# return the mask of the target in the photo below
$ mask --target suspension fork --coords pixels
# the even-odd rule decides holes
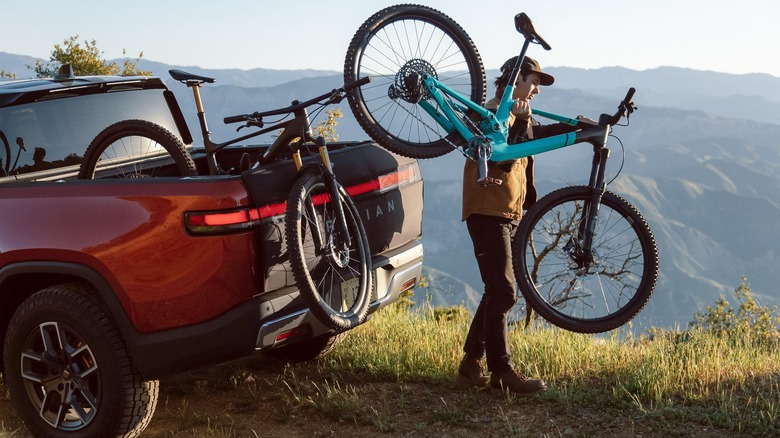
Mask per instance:
[[[592,191],[591,198],[584,204],[583,219],[579,225],[578,234],[578,238],[584,258],[585,267],[588,267],[592,259],[592,246],[602,198],[606,189],[605,178],[605,174],[610,151],[606,146],[606,137],[609,130],[607,127],[603,140],[599,143],[593,142],[594,153],[590,178],[588,184]]]
[[[339,184],[332,170],[332,164],[324,137],[320,136],[313,140],[317,146],[321,162],[320,171],[326,186],[327,193],[333,206],[335,216],[332,224],[320,224],[320,219],[316,214],[314,201],[310,196],[304,207],[313,223],[311,232],[316,248],[324,248],[328,243],[327,234],[323,235],[327,226],[332,226],[337,235],[341,237],[336,243],[340,244],[342,250],[348,250],[351,245],[351,237],[343,206],[340,201]],[[291,145],[293,161],[299,172],[303,167],[303,161],[300,150],[303,140]],[[303,133],[307,140],[311,140],[311,132],[307,131]],[[303,108],[303,117],[307,117]]]
[[[339,191],[340,187],[332,170],[332,165],[327,148],[325,140],[321,135],[315,140],[315,144],[317,144],[320,157],[324,169],[323,176],[330,193],[331,202],[333,203],[336,223],[336,229],[341,238],[342,249],[347,250],[351,245],[351,238],[343,206],[340,201],[340,195]]]

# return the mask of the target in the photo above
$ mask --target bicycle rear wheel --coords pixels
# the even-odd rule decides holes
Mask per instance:
[[[445,154],[463,142],[459,134],[446,132],[417,102],[423,99],[435,104],[421,87],[418,79],[421,74],[431,75],[471,101],[484,106],[485,99],[485,74],[481,59],[473,42],[463,29],[451,18],[432,8],[418,5],[395,5],[379,11],[367,20],[355,34],[348,48],[344,68],[344,81],[348,83],[370,75],[373,81],[348,93],[350,107],[360,125],[374,141],[391,151],[412,158],[431,158]],[[449,106],[465,119],[465,111],[459,103],[451,102]]]
[[[330,195],[331,191],[321,174],[315,171],[308,171],[301,174],[290,192],[285,220],[287,246],[292,271],[300,291],[307,301],[313,314],[328,327],[338,330],[347,330],[364,322],[367,316],[372,288],[371,258],[367,237],[357,210],[352,200],[342,187],[338,187],[339,199],[333,200]],[[339,202],[343,210],[350,238],[348,243],[340,229],[336,209]]]
[[[522,220],[513,242],[513,261],[516,279],[527,304],[547,321],[564,329],[580,333],[597,333],[612,330],[628,322],[645,306],[654,289],[658,272],[658,255],[655,241],[647,222],[630,202],[607,190],[603,195],[593,236],[592,252],[588,254],[580,248],[579,229],[589,207],[593,189],[584,185],[560,189],[545,196],[530,208]]]
[[[124,178],[136,178],[197,175],[195,164],[182,142],[168,130],[161,126],[145,120],[123,120],[107,127],[95,137],[86,150],[78,175],[79,179],[87,179],[113,177]]]

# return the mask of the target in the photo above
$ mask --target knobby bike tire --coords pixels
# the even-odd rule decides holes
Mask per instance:
[[[374,14],[360,27],[349,44],[344,66],[344,81],[349,83],[365,76],[372,76],[372,82],[348,92],[349,105],[359,124],[371,138],[385,148],[401,155],[417,159],[441,156],[453,150],[453,144],[462,145],[463,139],[459,134],[446,132],[415,101],[430,98],[409,77],[415,73],[424,73],[432,75],[475,103],[484,105],[486,89],[484,67],[477,49],[469,36],[455,21],[437,10],[424,6],[407,4],[388,7]],[[452,106],[463,118],[467,115],[456,106]]]
[[[348,330],[366,321],[372,288],[371,255],[366,234],[358,212],[352,200],[343,188],[339,186],[339,202],[342,206],[352,242],[348,248],[342,246],[343,240],[338,230],[335,210],[336,206],[330,196],[330,190],[320,171],[305,171],[298,178],[290,192],[285,219],[285,231],[290,263],[294,278],[301,293],[306,299],[313,314],[328,327],[338,330]]]
[[[172,133],[160,125],[144,120],[124,120],[111,125],[98,134],[87,148],[78,175],[80,179],[88,179],[108,177],[131,178],[189,176],[197,175],[195,163],[183,143]]]
[[[647,303],[654,289],[658,273],[658,254],[655,239],[646,221],[634,206],[616,194],[606,191],[603,195],[593,238],[593,262],[587,269],[580,264],[576,251],[579,226],[592,197],[593,189],[586,186],[576,186],[560,189],[548,194],[531,207],[522,219],[513,242],[513,262],[516,279],[527,304],[542,317],[553,324],[567,330],[580,333],[599,333],[618,328],[632,319]]]

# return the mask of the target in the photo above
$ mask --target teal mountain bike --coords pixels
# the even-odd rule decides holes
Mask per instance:
[[[631,320],[646,304],[654,290],[658,273],[658,253],[653,235],[646,221],[635,207],[618,195],[606,189],[605,173],[610,151],[606,145],[613,127],[635,110],[632,100],[634,89],[630,88],[614,114],[602,114],[597,124],[534,109],[533,114],[577,127],[574,132],[512,144],[507,143],[513,86],[507,86],[496,112],[484,108],[486,89],[485,70],[475,45],[463,29],[451,18],[432,8],[416,5],[396,5],[377,12],[358,29],[349,46],[345,60],[344,79],[348,83],[370,75],[373,81],[348,92],[351,109],[362,128],[379,144],[395,153],[414,158],[434,158],[455,150],[478,163],[480,184],[488,186],[499,182],[486,178],[487,166],[582,143],[592,144],[594,153],[588,185],[562,188],[544,196],[526,212],[513,241],[513,264],[518,285],[528,305],[546,320],[564,329],[582,333],[599,333],[619,327]],[[537,33],[526,13],[515,15],[515,27],[525,39],[508,83],[513,85],[520,74],[520,65],[531,43],[550,51],[550,45]]]

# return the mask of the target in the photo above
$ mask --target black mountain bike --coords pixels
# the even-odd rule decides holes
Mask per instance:
[[[177,70],[170,70],[171,76],[192,89],[198,114],[210,175],[221,175],[231,173],[222,169],[217,159],[217,152],[230,145],[271,132],[279,132],[278,136],[259,158],[255,166],[262,166],[277,159],[288,158],[300,174],[290,190],[285,215],[285,232],[291,267],[296,283],[314,315],[326,325],[336,330],[347,330],[366,321],[372,290],[372,274],[371,255],[365,230],[353,200],[335,178],[325,139],[313,136],[308,108],[316,107],[315,114],[323,110],[325,106],[340,102],[349,90],[370,82],[367,77],[303,102],[294,101],[290,106],[273,110],[226,117],[223,123],[244,123],[241,127],[256,128],[253,132],[216,144],[210,137],[199,89],[206,83],[213,83],[214,79]],[[179,139],[163,127],[147,121],[127,120],[109,126],[95,138],[87,149],[79,176],[86,179],[102,176],[137,178],[168,176],[189,176],[197,173],[191,156]],[[303,152],[319,158],[304,165]],[[267,127],[263,120],[270,117],[280,118]]]

